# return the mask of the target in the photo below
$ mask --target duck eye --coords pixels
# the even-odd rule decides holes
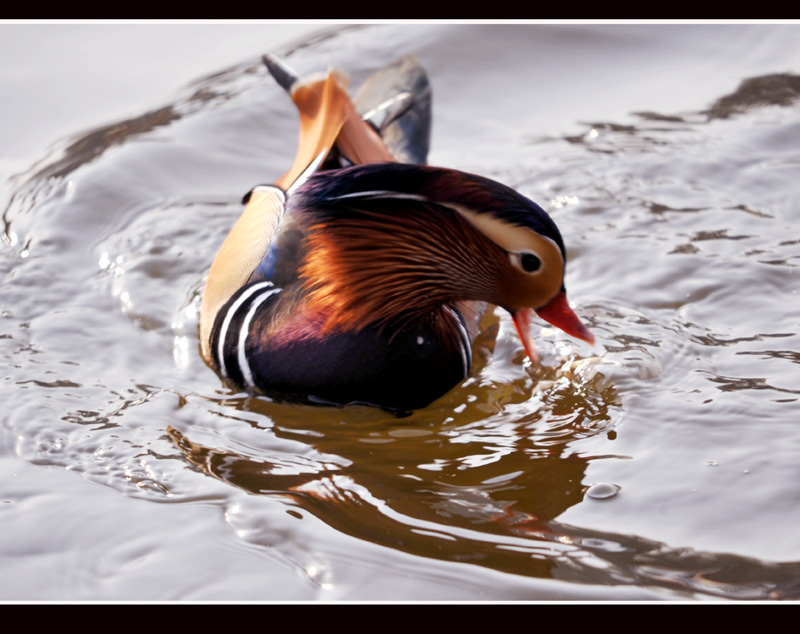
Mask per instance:
[[[539,257],[532,253],[526,252],[519,254],[520,264],[523,270],[527,272],[534,272],[540,269],[541,265],[541,261]]]

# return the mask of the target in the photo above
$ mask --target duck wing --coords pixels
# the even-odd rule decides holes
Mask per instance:
[[[321,167],[323,162],[334,149],[349,164],[361,164],[385,162],[394,160],[377,131],[361,119],[348,93],[348,81],[345,75],[336,71],[330,71],[323,77],[301,79],[275,56],[264,55],[264,62],[271,74],[288,93],[297,107],[300,119],[300,130],[298,147],[294,163],[288,172],[274,183],[288,192],[295,189],[312,173]]]
[[[426,72],[418,58],[410,54],[374,74],[362,85],[352,101],[363,119],[375,129],[396,161],[405,163],[426,164],[430,145],[432,99],[431,86]]]
[[[296,218],[284,218],[287,197],[328,161],[330,166],[390,162],[396,160],[382,139],[380,129],[362,118],[349,96],[347,78],[339,72],[330,71],[324,76],[304,80],[274,56],[264,55],[264,62],[273,77],[289,94],[298,109],[300,124],[298,148],[291,168],[271,185],[258,186],[245,196],[245,209],[224,241],[210,269],[201,303],[200,330],[201,353],[206,362],[212,363],[209,342],[214,322],[220,310],[243,285],[256,281],[272,280],[276,270],[282,271],[282,283],[293,280],[302,261],[300,244],[305,232]],[[379,115],[401,156],[407,156],[409,143],[401,143],[400,115],[417,112],[412,108],[414,96],[406,90],[380,98],[378,88],[396,91],[409,85],[413,64],[407,63],[388,75],[396,78],[381,87],[375,82],[368,82],[363,109],[376,101],[375,115]],[[421,73],[427,86],[427,79],[420,67],[413,75]],[[410,119],[406,118],[402,124],[408,128]]]

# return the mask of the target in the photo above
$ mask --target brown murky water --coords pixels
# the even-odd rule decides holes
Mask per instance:
[[[77,135],[9,182],[0,246],[0,350],[5,366],[1,426],[0,599],[305,600],[799,599],[800,595],[800,416],[800,187],[799,26],[392,26],[338,27],[279,51],[302,74],[335,65],[350,72],[354,86],[377,69],[411,51],[425,63],[435,92],[431,162],[483,174],[519,189],[551,211],[565,238],[570,256],[567,284],[575,308],[598,338],[594,349],[546,327],[535,328],[543,365],[531,367],[505,314],[487,314],[471,378],[429,407],[402,419],[369,407],[321,408],[275,403],[226,390],[197,355],[198,293],[216,249],[239,212],[242,193],[283,173],[294,153],[296,126],[292,105],[255,59],[206,76],[165,107]]]

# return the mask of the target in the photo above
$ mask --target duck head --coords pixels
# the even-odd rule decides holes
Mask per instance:
[[[493,180],[455,170],[395,163],[359,166],[313,176],[288,205],[303,209],[308,223],[305,264],[301,270],[310,303],[328,316],[326,328],[361,327],[371,323],[421,317],[442,304],[475,301],[485,302],[505,308],[512,316],[526,351],[534,363],[539,359],[528,333],[533,313],[578,339],[593,343],[594,337],[568,305],[564,283],[566,252],[558,227],[542,208],[514,190]]]

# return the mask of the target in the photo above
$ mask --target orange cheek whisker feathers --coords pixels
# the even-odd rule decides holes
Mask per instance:
[[[443,303],[463,299],[471,293],[477,295],[465,299],[480,299],[490,286],[497,260],[505,264],[504,254],[486,257],[491,250],[467,223],[452,212],[418,214],[410,219],[364,212],[357,219],[315,224],[305,242],[306,260],[299,273],[304,282],[308,305],[327,314],[326,331],[340,325],[357,329],[371,323],[422,315]],[[451,248],[444,249],[440,238],[443,233],[454,236]]]

